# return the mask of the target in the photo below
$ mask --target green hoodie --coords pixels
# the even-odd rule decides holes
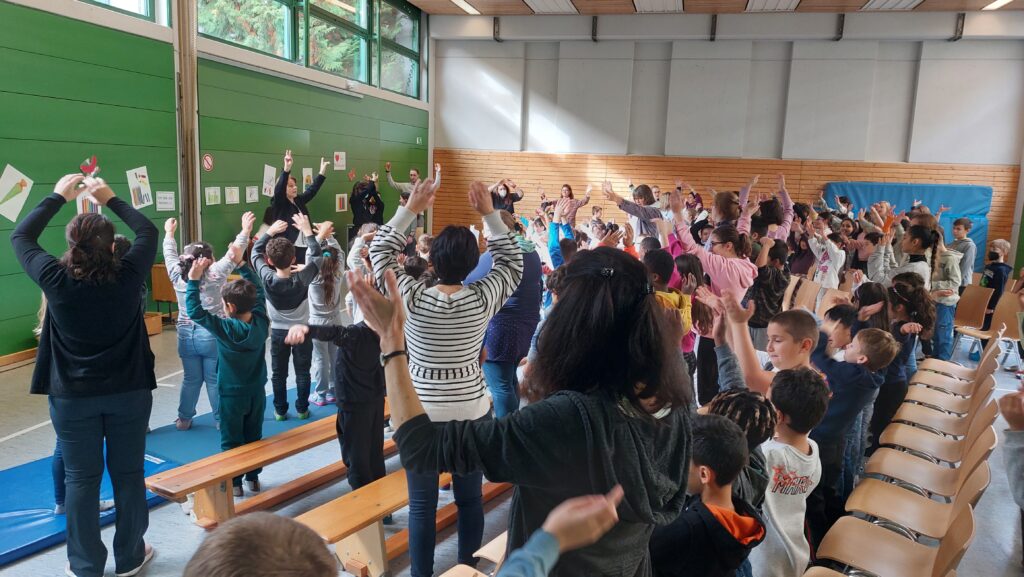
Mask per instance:
[[[233,318],[221,318],[206,311],[201,305],[199,281],[189,279],[186,292],[186,307],[191,320],[210,331],[216,338],[218,345],[218,383],[220,395],[244,395],[258,392],[262,394],[267,380],[265,353],[266,340],[269,332],[269,319],[266,312],[265,295],[261,280],[249,266],[243,266],[240,270],[242,277],[256,285],[257,295],[250,323]]]

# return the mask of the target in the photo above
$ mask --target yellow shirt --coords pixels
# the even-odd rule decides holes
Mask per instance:
[[[691,310],[691,296],[682,293],[676,289],[668,288],[668,291],[656,291],[655,296],[659,304],[667,308],[679,310],[682,322],[684,335],[689,333],[692,329]]]

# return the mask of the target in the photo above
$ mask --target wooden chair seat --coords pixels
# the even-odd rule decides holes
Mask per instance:
[[[965,436],[970,423],[968,417],[948,414],[920,405],[904,403],[899,408],[893,418],[892,422],[901,422],[914,425],[948,435],[959,437]]]
[[[954,503],[942,503],[914,493],[893,484],[874,479],[868,478],[860,481],[846,502],[846,510],[852,512],[856,511],[880,520],[878,524],[888,526],[885,522],[894,523],[907,538],[918,540],[921,535],[935,539],[940,539],[945,536],[953,520]],[[981,463],[962,485],[953,500],[965,499],[975,504],[990,482],[990,470],[987,463]]]
[[[808,569],[803,575],[803,577],[845,577],[845,574],[833,570],[825,567],[816,566]]]
[[[949,394],[933,388],[925,387],[909,387],[904,401],[919,404],[924,406],[962,415],[967,413],[972,403],[970,398]]]
[[[473,554],[475,557],[489,561],[499,567],[504,561],[507,548],[508,531],[506,531],[490,541]]]
[[[951,437],[935,434],[924,429],[900,423],[891,423],[883,432],[879,439],[881,445],[906,450],[915,455],[929,460],[956,463],[960,462],[971,443],[980,435],[984,428],[993,425],[998,411],[996,401],[991,400],[973,416],[966,436],[962,439],[955,439]]]
[[[441,575],[441,577],[488,577],[487,573],[482,573],[473,568],[466,565],[461,565],[461,564],[453,567]]]
[[[929,371],[923,371],[919,370],[909,380],[910,385],[918,385],[936,389],[943,392],[963,396],[968,396],[975,386],[973,381],[966,381]]]
[[[945,361],[933,358],[929,358],[918,363],[918,370],[933,372],[956,378],[962,380],[970,380],[974,378],[977,368],[975,367],[968,367],[949,361]]]
[[[817,550],[817,557],[834,560],[874,574],[880,577],[933,577],[946,574],[958,564],[974,535],[974,522],[972,509],[968,506],[959,508],[950,530],[937,548],[925,545],[906,539],[896,538],[891,531],[863,520],[852,517],[844,517],[838,520],[825,536]]]
[[[966,478],[976,467],[990,455],[996,444],[995,430],[990,426],[983,430],[974,443],[968,446],[968,453],[964,458],[960,467],[956,468],[936,464],[903,452],[887,448],[879,448],[865,464],[865,474],[876,475],[892,479],[908,489],[917,492],[924,492],[945,497],[951,497],[955,495]]]

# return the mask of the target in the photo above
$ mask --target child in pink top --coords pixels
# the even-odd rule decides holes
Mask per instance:
[[[780,173],[777,177],[778,181],[778,194],[783,212],[782,222],[774,228],[770,227],[777,223],[770,223],[767,237],[784,242],[788,240],[794,217],[794,204],[786,188],[784,175]],[[752,211],[752,207],[748,208],[748,200],[751,189],[758,182],[759,176],[754,176],[746,186],[739,191],[739,201],[741,209],[741,216],[737,224],[738,231],[742,234],[749,234]]]
[[[718,296],[724,290],[730,290],[742,295],[753,283],[757,275],[757,267],[748,259],[750,244],[746,234],[741,234],[736,228],[729,225],[720,226],[713,231],[709,240],[710,251],[697,244],[689,233],[687,224],[684,220],[682,196],[677,191],[673,192],[669,203],[674,215],[675,227],[674,242],[678,242],[682,252],[697,255],[704,270],[711,280],[711,291]]]

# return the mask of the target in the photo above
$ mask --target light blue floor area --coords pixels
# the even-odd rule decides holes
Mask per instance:
[[[1001,447],[990,458],[994,480],[977,507],[977,534],[957,573],[966,577],[1016,577],[1021,575],[1021,552],[1020,513],[1010,497]],[[0,370],[0,393],[7,402],[0,405],[0,470],[49,455],[54,444],[54,433],[48,422],[46,397],[27,394],[32,366],[28,365]],[[179,577],[184,566],[202,540],[205,531],[192,524],[177,504],[170,503],[151,510],[148,540],[158,551],[156,559],[143,575],[150,577]],[[172,423],[176,417],[181,367],[176,351],[176,338],[172,329],[152,339],[156,362],[156,375],[161,386],[155,391],[151,425],[154,429]],[[267,467],[261,477],[265,487],[273,487],[339,459],[338,444],[329,443]],[[54,547],[0,570],[0,577],[34,577],[62,575],[66,559],[64,547]],[[341,481],[307,494],[276,509],[279,514],[295,516],[349,491],[347,483]],[[487,507],[485,541],[498,535],[506,527],[510,492]],[[440,535],[435,558],[435,574],[439,574],[456,563],[454,529],[449,529]],[[997,396],[1016,389],[1020,383],[1011,373],[1000,370],[997,374]],[[408,576],[408,558],[402,557],[391,564],[392,576]],[[395,515],[396,523],[388,532],[406,528],[407,514],[404,510]],[[389,473],[401,467],[396,456],[386,462]],[[112,528],[103,530],[103,538],[109,550],[113,537]],[[210,412],[204,393],[200,398],[199,413]],[[451,492],[441,492],[441,505],[451,502]],[[179,433],[183,442],[188,441],[191,431]],[[38,482],[48,487],[51,481],[46,477]],[[996,427],[1000,432],[1006,424],[1000,419]],[[113,575],[111,559],[107,575]]]

